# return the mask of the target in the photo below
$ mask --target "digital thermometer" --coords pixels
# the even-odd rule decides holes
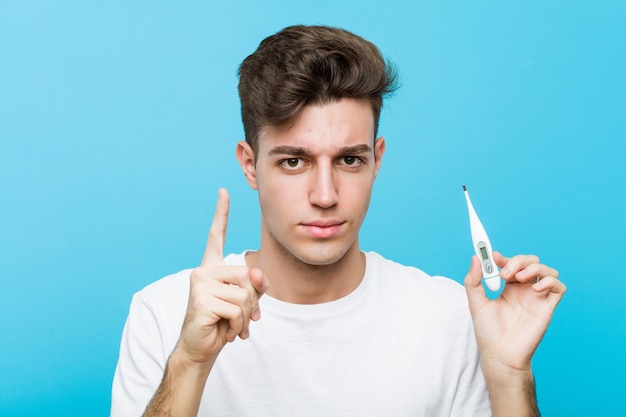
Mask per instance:
[[[472,240],[475,252],[481,263],[484,281],[487,287],[492,291],[499,291],[501,284],[498,268],[493,259],[492,248],[486,232],[482,224],[475,211],[469,196],[466,186],[463,185],[464,192],[468,208]]]

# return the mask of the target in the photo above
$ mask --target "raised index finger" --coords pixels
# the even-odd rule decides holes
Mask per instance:
[[[209,233],[205,252],[201,264],[203,266],[218,266],[224,264],[223,254],[223,250],[225,242],[229,208],[229,196],[226,189],[220,188],[218,194],[218,200],[212,224]]]

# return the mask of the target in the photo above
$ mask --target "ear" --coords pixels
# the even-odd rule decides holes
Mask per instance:
[[[255,164],[255,158],[254,153],[252,149],[248,143],[244,141],[240,141],[237,145],[236,150],[236,156],[239,163],[245,176],[249,186],[253,189],[257,190],[257,184]]]
[[[382,160],[383,155],[385,151],[385,140],[382,136],[377,139],[376,139],[374,148],[375,164],[374,178],[377,178],[376,177],[381,166]]]

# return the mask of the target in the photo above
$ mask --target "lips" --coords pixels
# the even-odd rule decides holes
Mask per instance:
[[[315,222],[302,223],[301,225],[304,229],[306,233],[315,238],[324,239],[333,237],[337,235],[341,230],[342,226],[345,223],[341,221],[313,221]]]

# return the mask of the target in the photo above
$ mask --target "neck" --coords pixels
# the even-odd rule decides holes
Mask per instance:
[[[249,267],[257,267],[264,273],[271,284],[267,294],[272,297],[287,302],[297,304],[317,304],[337,300],[349,294],[357,288],[362,281],[365,271],[365,255],[359,251],[358,241],[356,241],[339,260],[332,263],[323,265],[311,265],[299,259],[283,247],[278,248],[262,243],[259,251],[249,253],[246,258],[246,262]]]

